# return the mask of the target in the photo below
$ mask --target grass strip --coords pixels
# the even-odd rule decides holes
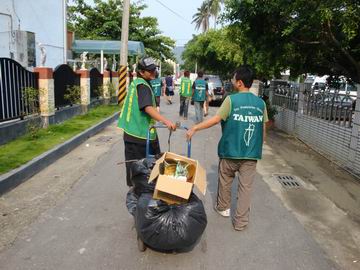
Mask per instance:
[[[26,163],[57,145],[62,143],[77,135],[106,118],[112,115],[120,109],[118,105],[101,105],[91,109],[90,109],[88,113],[84,115],[79,115],[74,117],[59,124],[51,125],[45,129],[40,129],[32,130],[30,133],[20,137],[4,145],[0,146],[0,174],[3,174]]]

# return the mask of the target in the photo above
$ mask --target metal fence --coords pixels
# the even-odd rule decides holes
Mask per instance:
[[[90,98],[93,99],[98,99],[102,94],[103,79],[103,75],[101,74],[97,68],[92,68],[90,71]]]
[[[299,86],[294,86],[290,85],[286,86],[282,85],[278,85],[274,90],[273,101],[273,105],[276,105],[293,111],[297,111],[298,109],[299,90]]]
[[[304,95],[304,112],[308,115],[325,120],[332,123],[343,126],[347,127],[351,127],[352,123],[353,113],[355,106],[356,97],[356,93],[349,92],[341,93],[339,89],[331,89],[329,88],[325,90],[314,90],[306,91]]]
[[[323,89],[312,89],[311,86],[305,84],[300,86],[298,90],[291,90],[289,85],[278,87],[270,87],[271,104],[277,106],[278,112],[275,118],[275,126],[284,131],[299,138],[317,151],[323,154],[340,166],[347,169],[360,176],[360,132],[359,128],[360,124],[360,98],[357,94],[355,86],[349,91],[339,88],[328,87]]]
[[[0,58],[0,122],[18,118],[23,118],[28,115],[34,114],[39,112],[39,103],[38,82],[37,73],[34,73],[27,70],[14,60],[7,58]]]
[[[326,121],[343,126],[351,127],[353,112],[355,107],[356,93],[349,91],[345,92],[340,89],[329,88],[323,89],[312,89],[308,87],[304,92],[304,98],[303,107],[300,109],[307,115],[325,120]],[[289,85],[277,85],[273,90],[272,104],[292,111],[297,112],[299,108],[299,97],[300,90],[299,85]]]
[[[70,66],[66,65],[67,64],[63,64],[56,67],[53,74],[54,80],[55,107],[58,109],[65,106],[70,105],[71,105],[71,101],[66,99],[64,97],[70,87],[75,86],[79,86],[80,88],[80,75],[75,73]]]

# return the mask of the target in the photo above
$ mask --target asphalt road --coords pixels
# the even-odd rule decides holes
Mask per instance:
[[[230,220],[220,216],[212,210],[217,188],[217,144],[221,133],[220,126],[196,134],[192,143],[192,158],[198,159],[207,172],[208,189],[206,195],[202,197],[207,211],[208,225],[200,242],[191,252],[179,254],[163,254],[148,249],[144,253],[138,252],[133,218],[127,211],[125,204],[127,188],[125,180],[125,166],[117,164],[124,159],[124,152],[121,132],[115,128],[115,124],[97,136],[102,139],[111,137],[111,141],[98,139],[97,144],[105,149],[101,152],[91,151],[92,143],[86,142],[73,152],[89,156],[94,155],[94,161],[91,165],[84,163],[74,166],[74,153],[70,153],[47,168],[47,178],[54,171],[68,173],[67,178],[71,178],[70,170],[81,174],[51,205],[47,207],[21,228],[12,242],[4,247],[0,254],[0,266],[1,270],[30,269],[154,269],[247,269],[287,270],[292,269],[320,270],[339,269],[326,256],[323,251],[297,220],[292,213],[287,210],[258,174],[256,179],[253,192],[250,225],[245,231],[237,232],[233,230]],[[172,137],[172,151],[182,154],[186,153],[185,133],[178,131]],[[179,102],[176,97],[173,105],[162,104],[162,112],[174,121],[179,120],[178,113]],[[159,135],[162,142],[162,150],[167,150],[167,130],[162,130]],[[46,177],[40,173],[33,177],[27,185],[34,184]],[[190,119],[183,124],[191,125],[194,117],[194,107],[190,106]],[[10,201],[16,192],[15,190],[2,198],[3,203]],[[27,201],[25,208],[30,209],[34,207],[32,201]],[[235,205],[235,196],[236,184],[233,185],[233,205]],[[215,112],[216,108],[211,108],[211,115]],[[50,181],[58,181],[54,178]]]

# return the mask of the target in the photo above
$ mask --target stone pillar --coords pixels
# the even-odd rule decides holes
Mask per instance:
[[[275,83],[274,81],[270,81],[269,96],[268,94],[269,100],[269,102],[272,104],[274,94],[275,88]]]
[[[40,102],[40,113],[42,120],[43,127],[47,127],[49,124],[54,122],[55,114],[55,104],[54,85],[53,72],[52,68],[42,67],[38,67],[34,69],[34,72],[38,73],[39,100]]]
[[[298,102],[298,113],[303,114],[304,112],[304,99],[305,85],[304,83],[300,83],[299,85]]]
[[[353,116],[352,131],[350,143],[350,150],[348,154],[348,162],[350,169],[353,169],[355,165],[355,161],[357,149],[358,141],[359,141],[360,115],[360,84],[356,84],[357,90],[357,97],[356,102],[354,115]]]
[[[85,113],[88,111],[88,108],[91,102],[90,91],[90,74],[89,70],[78,70],[76,73],[80,75],[80,79],[81,97],[81,102],[82,112]]]
[[[110,79],[111,71],[106,71],[106,69],[103,73],[103,90],[104,88],[103,97],[106,105],[110,103],[110,96],[109,85],[112,83]]]
[[[258,96],[259,94],[260,81],[258,80],[254,80],[252,85],[250,89],[248,90],[251,92],[255,95]]]

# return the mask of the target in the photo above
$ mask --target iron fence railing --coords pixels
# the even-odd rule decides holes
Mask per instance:
[[[356,92],[350,92],[342,93],[337,89],[329,89],[323,90],[314,90],[308,91],[304,93],[304,113],[308,115],[322,119],[341,126],[348,127],[352,127],[353,113],[355,108],[356,96]]]
[[[274,90],[273,101],[273,105],[279,106],[293,111],[297,111],[298,109],[299,90],[299,86],[293,86],[289,85],[289,86],[278,85]]]
[[[28,71],[17,62],[8,58],[0,58],[0,122],[20,118],[24,118],[25,116],[39,113],[39,101],[38,78],[37,73]]]

